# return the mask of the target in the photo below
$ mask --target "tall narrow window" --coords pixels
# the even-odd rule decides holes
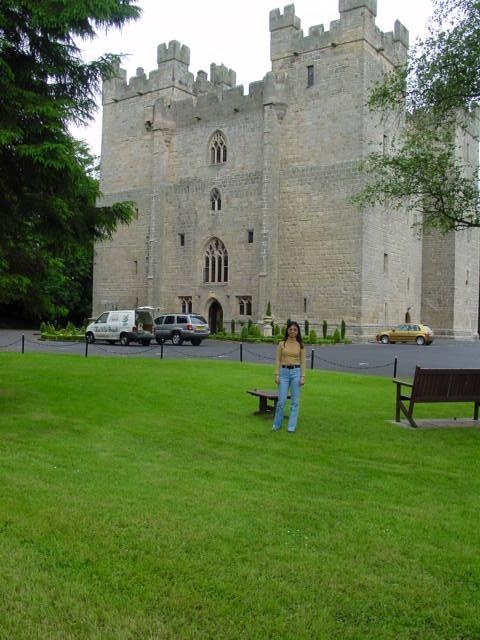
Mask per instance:
[[[179,241],[181,247],[185,246],[185,234],[181,233],[179,235]]]
[[[247,233],[248,243],[253,243],[254,237],[254,233],[253,229],[249,229]]]
[[[211,192],[210,196],[211,210],[214,211],[220,211],[222,206],[221,197],[221,195],[218,189],[214,188]]]
[[[190,296],[180,296],[179,299],[180,300],[182,313],[192,313],[192,297]]]
[[[389,254],[385,253],[384,254],[383,268],[384,274],[388,274],[388,255]]]
[[[238,296],[239,310],[239,315],[244,315],[251,316],[252,314],[252,300],[251,296],[240,296],[239,298]]]
[[[204,282],[216,283],[228,282],[228,270],[229,266],[228,259],[228,253],[224,244],[217,238],[213,238],[208,244],[205,252],[204,261]]]
[[[313,65],[309,65],[308,67],[307,65],[307,87],[312,87],[314,84],[314,67]]]
[[[213,136],[210,143],[210,160],[211,164],[216,164],[225,163],[227,160],[227,147],[225,139],[223,134],[218,130]]]

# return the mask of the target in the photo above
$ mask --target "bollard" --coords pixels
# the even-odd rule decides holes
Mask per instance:
[[[311,351],[311,369],[315,368],[314,367],[314,356],[315,352],[313,348]]]
[[[243,362],[243,343],[240,343],[240,362]]]
[[[88,355],[88,349],[89,343],[87,338],[85,338],[85,356],[87,359]]]
[[[163,354],[164,342],[162,341],[160,345],[161,349],[161,360],[163,360]]]
[[[22,354],[24,354],[25,338],[24,334],[22,334]]]
[[[396,378],[397,374],[397,356],[395,356],[394,361],[393,378]]]

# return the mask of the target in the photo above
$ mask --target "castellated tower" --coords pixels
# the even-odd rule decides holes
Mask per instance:
[[[132,224],[119,228],[112,240],[96,244],[93,312],[148,304],[162,311],[192,310],[207,317],[213,331],[231,320],[261,322],[269,301],[276,321],[281,324],[288,318],[307,320],[318,330],[325,319],[331,327],[345,320],[352,336],[360,339],[374,335],[379,327],[402,322],[408,306],[413,320],[433,323],[435,329],[464,336],[476,334],[478,298],[478,236],[472,232],[466,240],[420,237],[411,227],[414,218],[408,213],[391,215],[380,208],[360,211],[350,200],[365,182],[358,166],[368,153],[385,144],[391,134],[366,105],[371,84],[407,58],[408,31],[397,21],[392,32],[382,33],[375,24],[376,0],[339,0],[339,18],[326,29],[320,23],[304,34],[293,4],[270,12],[271,70],[262,81],[250,84],[248,95],[236,82],[235,73],[223,65],[211,64],[210,75],[200,70],[195,77],[189,72],[190,50],[175,40],[157,47],[157,69],[146,75],[141,68],[129,82],[120,68],[115,79],[105,83],[103,94],[102,188],[104,204],[133,199],[139,212]],[[441,242],[448,242],[441,269],[451,267],[448,295],[436,306],[434,257]],[[468,285],[461,280],[468,269]]]

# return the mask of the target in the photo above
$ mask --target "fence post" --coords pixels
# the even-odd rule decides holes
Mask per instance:
[[[89,343],[87,337],[85,339],[85,356],[87,359],[88,355],[88,347]]]
[[[240,362],[243,362],[243,343],[240,343]]]
[[[24,354],[25,338],[24,334],[22,334],[22,354]]]
[[[315,351],[312,347],[311,352],[311,369],[315,368],[314,367],[314,357]]]
[[[397,374],[397,356],[395,356],[394,361],[393,378],[396,378]]]

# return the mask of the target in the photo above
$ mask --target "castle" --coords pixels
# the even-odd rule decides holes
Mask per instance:
[[[269,302],[276,322],[283,323],[290,317],[318,329],[325,319],[331,326],[346,321],[348,335],[358,340],[370,337],[381,327],[403,322],[408,307],[413,321],[429,323],[437,333],[465,339],[477,335],[480,238],[475,230],[446,235],[418,233],[412,226],[415,214],[407,211],[391,213],[379,207],[361,211],[350,199],[366,184],[359,165],[366,155],[388,143],[393,131],[366,107],[370,88],[381,76],[406,60],[409,31],[397,20],[392,32],[383,33],[375,24],[376,0],[339,0],[339,18],[325,30],[323,25],[312,26],[305,36],[293,5],[270,11],[271,70],[262,81],[250,83],[248,95],[235,82],[235,72],[212,63],[209,76],[200,70],[195,78],[189,71],[190,49],[176,41],[158,46],[157,68],[147,76],[141,67],[127,83],[126,72],[119,67],[117,77],[104,83],[101,171],[102,203],[108,205],[123,199],[136,202],[136,217],[130,225],[120,227],[112,239],[95,245],[93,312],[148,304],[162,311],[192,311],[207,317],[213,331],[233,320],[261,322]],[[474,164],[478,156],[478,137],[474,131],[459,134],[459,151]]]

